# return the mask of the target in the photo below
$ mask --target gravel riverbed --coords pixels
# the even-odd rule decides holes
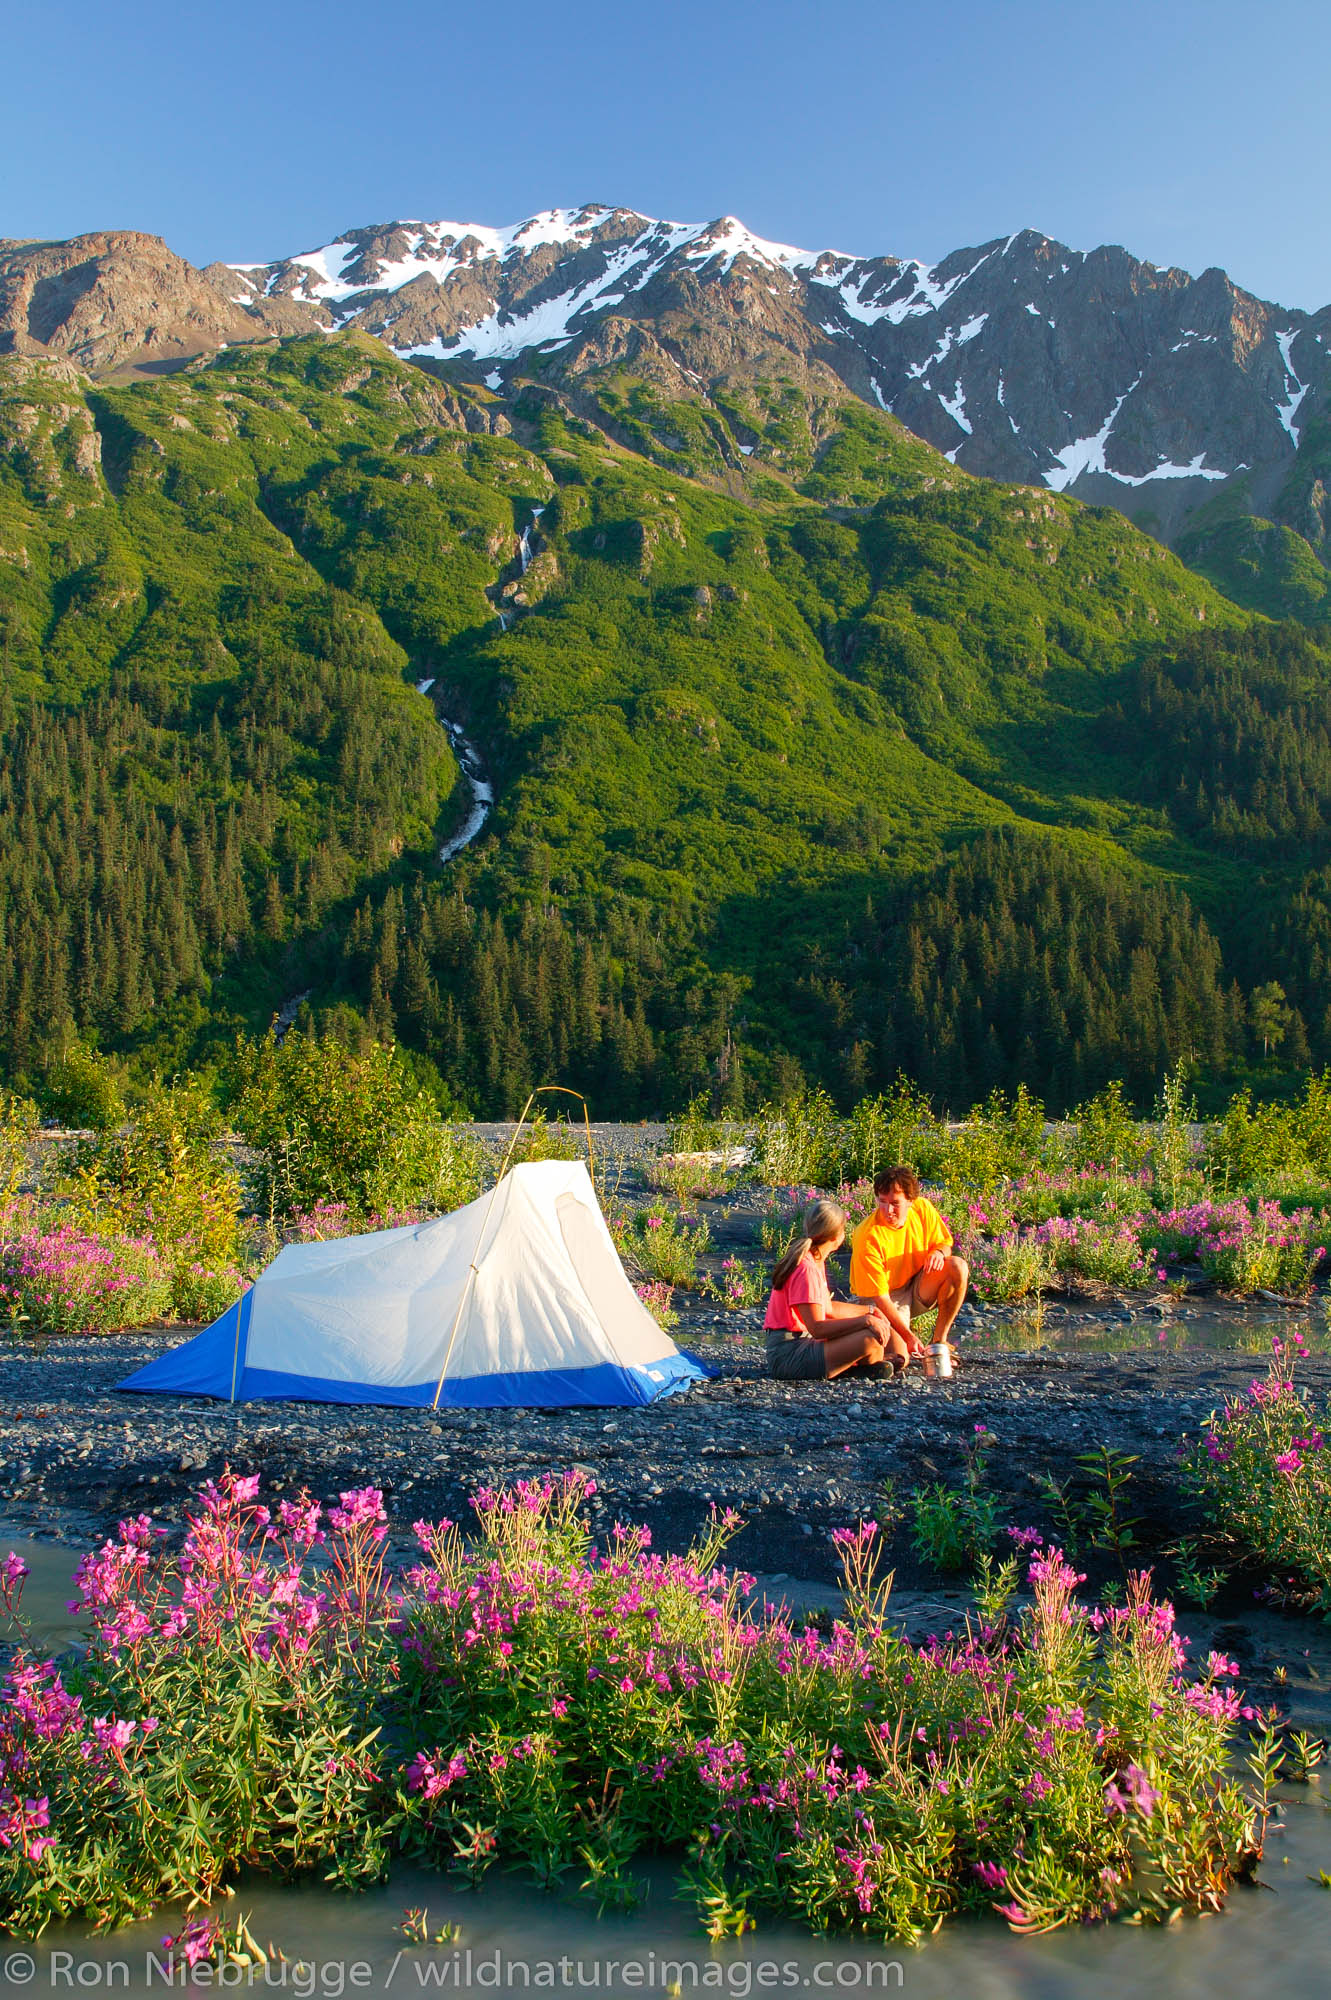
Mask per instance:
[[[1178,1448],[1224,1400],[1264,1371],[1272,1337],[1295,1320],[1325,1328],[1324,1303],[1301,1315],[1270,1304],[1163,1295],[1052,1301],[1037,1319],[969,1302],[958,1325],[961,1365],[952,1381],[927,1380],[913,1367],[901,1384],[848,1377],[825,1384],[780,1384],[766,1374],[759,1312],[726,1312],[696,1292],[676,1291],[676,1341],[715,1371],[692,1390],[645,1409],[430,1411],[276,1403],[237,1405],[119,1392],[115,1384],[189,1333],[181,1327],[32,1344],[12,1335],[0,1347],[0,1521],[14,1532],[82,1545],[128,1512],[148,1511],[172,1529],[191,1493],[225,1467],[260,1472],[270,1493],[329,1495],[367,1481],[384,1488],[398,1550],[406,1554],[414,1519],[468,1518],[468,1495],[478,1487],[580,1465],[596,1479],[593,1521],[645,1520],[659,1548],[682,1549],[704,1524],[713,1503],[743,1516],[730,1559],[766,1577],[823,1589],[837,1575],[830,1530],[864,1518],[892,1519],[887,1488],[898,1502],[889,1546],[900,1586],[934,1591],[945,1581],[918,1559],[899,1514],[914,1485],[960,1480],[964,1448],[982,1424],[995,1436],[985,1472],[1005,1523],[1054,1528],[1039,1478],[1081,1479],[1075,1458],[1102,1445],[1134,1457],[1126,1503],[1143,1561],[1156,1560],[1188,1526],[1178,1480]],[[667,1140],[664,1126],[595,1126],[591,1135],[609,1199],[627,1208],[651,1198],[647,1174]],[[765,1269],[772,1258],[757,1245],[764,1191],[743,1188],[689,1205],[711,1233],[702,1269],[716,1275],[728,1254]],[[1322,1331],[1300,1372],[1314,1393],[1331,1392],[1331,1344]],[[497,1165],[513,1126],[472,1128]],[[1108,1558],[1082,1557],[1093,1585],[1116,1573]],[[1252,1603],[1248,1578],[1230,1594]]]
[[[962,1363],[952,1382],[928,1381],[913,1369],[901,1385],[850,1378],[823,1384],[784,1385],[765,1375],[760,1334],[735,1335],[737,1317],[695,1307],[684,1313],[675,1337],[716,1371],[691,1391],[642,1410],[438,1412],[293,1404],[236,1405],[119,1392],[115,1383],[182,1337],[177,1329],[53,1342],[40,1351],[15,1340],[0,1350],[0,1517],[25,1533],[80,1540],[143,1508],[171,1527],[190,1493],[225,1466],[256,1472],[278,1493],[308,1488],[320,1498],[365,1481],[381,1485],[400,1536],[415,1518],[467,1517],[467,1495],[478,1486],[579,1464],[596,1478],[595,1520],[645,1519],[661,1547],[681,1547],[700,1528],[712,1504],[737,1509],[746,1523],[731,1547],[735,1561],[757,1571],[826,1583],[835,1575],[830,1529],[882,1513],[885,1482],[902,1497],[919,1481],[958,1479],[964,1445],[982,1423],[996,1435],[988,1476],[1009,1522],[1048,1524],[1034,1478],[1048,1470],[1065,1477],[1077,1454],[1102,1444],[1136,1455],[1129,1501],[1147,1555],[1180,1533],[1177,1447],[1230,1392],[1241,1390],[1264,1365],[1259,1355],[1236,1347],[1159,1346],[1153,1319],[1140,1321],[1142,1345],[1120,1352],[1006,1351],[983,1338],[962,1340]],[[899,1528],[892,1551],[903,1583],[928,1582]],[[1331,1389],[1331,1363],[1316,1353],[1304,1365],[1304,1380],[1318,1393]],[[1078,1315],[1079,1324],[1128,1331],[1118,1306]],[[1236,1343],[1253,1317],[1234,1308]]]

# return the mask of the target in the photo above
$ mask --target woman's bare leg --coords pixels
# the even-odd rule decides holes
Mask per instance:
[[[904,1356],[904,1345],[894,1333],[891,1345],[866,1329],[862,1329],[823,1341],[826,1366],[826,1374],[829,1379],[846,1371],[862,1361],[876,1362],[890,1357],[895,1358],[896,1346]]]

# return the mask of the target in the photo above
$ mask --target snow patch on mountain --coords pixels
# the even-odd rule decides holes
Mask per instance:
[[[1186,466],[1161,457],[1160,462],[1146,473],[1134,475],[1111,468],[1106,461],[1106,448],[1116,420],[1124,404],[1143,379],[1140,374],[1118,399],[1098,432],[1074,441],[1055,454],[1056,464],[1044,472],[1045,483],[1055,491],[1063,491],[1085,475],[1098,474],[1135,488],[1158,480],[1181,479],[1221,480],[1231,476],[1223,470],[1208,468],[1204,465],[1205,451],[1199,452]]]
[[[992,249],[985,251],[973,266],[944,281],[937,278],[938,268],[914,259],[896,268],[888,282],[886,298],[882,296],[880,271],[860,268],[858,277],[846,274],[843,266],[825,271],[817,268],[825,259],[814,259],[809,282],[836,289],[846,314],[863,324],[873,325],[881,321],[897,326],[906,320],[940,311],[959,288],[969,281],[993,253]],[[879,299],[866,301],[862,293],[873,280],[880,285]]]
[[[1117,400],[1097,433],[1074,440],[1055,454],[1055,465],[1044,473],[1045,484],[1056,491],[1062,491],[1085,474],[1109,472],[1105,460],[1105,448],[1114,424],[1124,404],[1142,380],[1140,373]]]
[[[941,406],[953,420],[968,436],[973,434],[973,426],[965,414],[966,404],[965,393],[961,380],[956,381],[953,395],[950,399],[941,392],[938,393],[938,400]]]
[[[1275,336],[1290,393],[1284,403],[1277,405],[1277,416],[1297,450],[1300,431],[1293,422],[1311,384],[1300,381],[1292,365],[1291,352],[1295,331],[1290,329]]]
[[[396,352],[409,357],[456,358],[464,356],[487,360],[514,359],[526,349],[539,346],[552,350],[572,339],[572,323],[581,313],[622,303],[627,291],[640,290],[680,244],[682,232],[677,226],[657,226],[610,253],[604,269],[583,284],[538,302],[525,312],[515,314],[497,307],[490,315],[452,335],[437,335],[430,341],[397,348]]]
[[[718,258],[722,260],[722,273],[729,271],[737,257],[744,255],[757,262],[791,271],[814,267],[822,257],[839,253],[805,251],[797,247],[772,242],[755,236],[737,218],[727,216],[715,225],[699,226],[693,246],[684,253],[688,261],[704,264]]]
[[[300,294],[310,301],[336,305],[367,291],[395,291],[425,274],[442,283],[460,268],[480,262],[500,263],[545,245],[575,247],[584,243],[613,215],[610,209],[596,207],[577,210],[553,209],[506,228],[441,220],[427,223],[409,221],[396,225],[408,234],[408,249],[397,259],[370,259],[360,277],[348,276],[349,268],[363,259],[362,245],[343,239],[285,261],[308,269],[313,276],[303,282]],[[268,283],[269,293],[280,278],[280,266]],[[244,272],[265,267],[235,266]]]

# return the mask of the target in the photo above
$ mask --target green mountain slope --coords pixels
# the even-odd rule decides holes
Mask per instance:
[[[477,1109],[503,1110],[543,1076],[576,1082],[606,1115],[646,1113],[708,1086],[737,1098],[807,1077],[850,1091],[886,1081],[903,1060],[956,1100],[1018,1075],[1062,1100],[1121,1070],[1143,1091],[1170,1057],[1191,1048],[1218,1074],[1251,1056],[1242,991],[1299,951],[1302,907],[1325,908],[1287,851],[1210,839],[1144,755],[1146,675],[1167,673],[1202,633],[1241,663],[1252,619],[1116,513],[967,477],[894,423],[847,399],[794,424],[786,468],[751,473],[696,412],[717,457],[656,423],[645,387],[616,373],[604,427],[536,383],[505,402],[397,363],[373,340],[322,336],[234,354],[156,382],[95,390],[59,364],[0,363],[0,1052],[11,1073],[30,1074],[64,1021],[151,1064],[200,1059],[298,994],[343,1033],[397,1033]],[[466,729],[495,783],[496,805],[479,840],[442,868],[436,850],[471,802],[438,716]],[[1233,917],[1238,893],[1286,926],[1259,949]],[[746,392],[745,421],[786,421],[778,383]],[[1291,1054],[1324,1014],[1303,990]]]

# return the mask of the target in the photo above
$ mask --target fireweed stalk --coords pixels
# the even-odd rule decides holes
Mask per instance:
[[[378,1492],[347,1493],[326,1519],[312,1502],[281,1502],[274,1515],[257,1503],[258,1479],[229,1476],[203,1489],[179,1554],[166,1554],[148,1516],[120,1523],[119,1535],[79,1564],[73,1609],[88,1612],[95,1633],[86,1658],[70,1669],[22,1656],[8,1675],[0,1708],[0,1914],[11,1929],[31,1936],[59,1917],[81,1917],[104,1929],[143,1915],[163,1899],[205,1899],[245,1862],[282,1877],[314,1869],[350,1887],[382,1873],[391,1818],[381,1804],[378,1713],[395,1665],[379,1546],[385,1530]],[[25,1823],[41,1824],[45,1846],[26,1838]]]
[[[1212,1525],[1238,1549],[1276,1568],[1268,1589],[1275,1599],[1331,1617],[1331,1402],[1318,1403],[1295,1383],[1296,1366],[1308,1350],[1296,1331],[1285,1340],[1275,1339],[1267,1376],[1252,1381],[1245,1395],[1227,1398],[1223,1411],[1209,1419],[1202,1437],[1184,1456],[1184,1476]]]
[[[631,1856],[660,1847],[687,1850],[686,1879],[712,1934],[743,1928],[758,1908],[822,1929],[856,1928],[889,1938],[920,1937],[946,1915],[993,1905],[1020,1930],[1103,1916],[1212,1909],[1261,1851],[1265,1789],[1249,1798],[1226,1772],[1239,1706],[1229,1663],[1213,1655],[1200,1682],[1188,1683],[1172,1612],[1136,1577],[1124,1608],[1084,1611],[1073,1600],[1078,1577],[1054,1550],[1031,1564],[1034,1607],[1014,1624],[983,1625],[912,1647],[886,1625],[874,1579],[879,1535],[873,1523],[839,1533],[850,1612],[829,1634],[743,1613],[744,1578],[715,1565],[734,1518],[714,1518],[710,1534],[684,1557],[654,1554],[645,1528],[621,1528],[596,1552],[575,1509],[589,1485],[575,1477],[477,1496],[481,1541],[470,1549],[453,1529],[420,1528],[423,1552],[403,1613],[402,1719],[421,1748],[404,1775],[409,1845],[479,1875],[493,1859],[532,1867],[548,1883],[573,1868],[602,1904],[632,1901]]]
[[[737,1517],[719,1515],[686,1555],[658,1555],[645,1528],[619,1526],[598,1549],[581,1515],[593,1484],[580,1474],[478,1493],[470,1539],[449,1522],[415,1524],[421,1558],[396,1587],[384,1576],[382,1496],[366,1487],[324,1514],[306,1497],[265,1509],[253,1477],[205,1487],[177,1556],[143,1516],[80,1565],[77,1589],[96,1631],[87,1659],[66,1677],[53,1661],[19,1657],[0,1702],[0,1915],[19,1933],[74,1915],[110,1927],[169,1899],[204,1899],[243,1866],[283,1877],[314,1870],[350,1888],[382,1875],[394,1850],[430,1856],[478,1880],[495,1860],[552,1885],[568,1874],[604,1906],[634,1901],[633,1857],[671,1849],[711,1935],[747,1927],[755,1911],[891,1938],[917,1938],[950,1914],[993,1908],[1020,1931],[1112,1915],[1214,1909],[1259,1856],[1275,1750],[1260,1743],[1248,1791],[1230,1775],[1240,1700],[1218,1655],[1190,1682],[1170,1610],[1136,1577],[1123,1607],[1088,1611],[1075,1601],[1076,1575],[1053,1549],[1031,1563],[1032,1607],[1014,1622],[991,1599],[986,1621],[913,1647],[885,1623],[875,1524],[838,1532],[848,1612],[828,1633],[745,1611],[747,1578],[718,1564]],[[22,1586],[15,1561],[0,1576],[6,1605]]]

